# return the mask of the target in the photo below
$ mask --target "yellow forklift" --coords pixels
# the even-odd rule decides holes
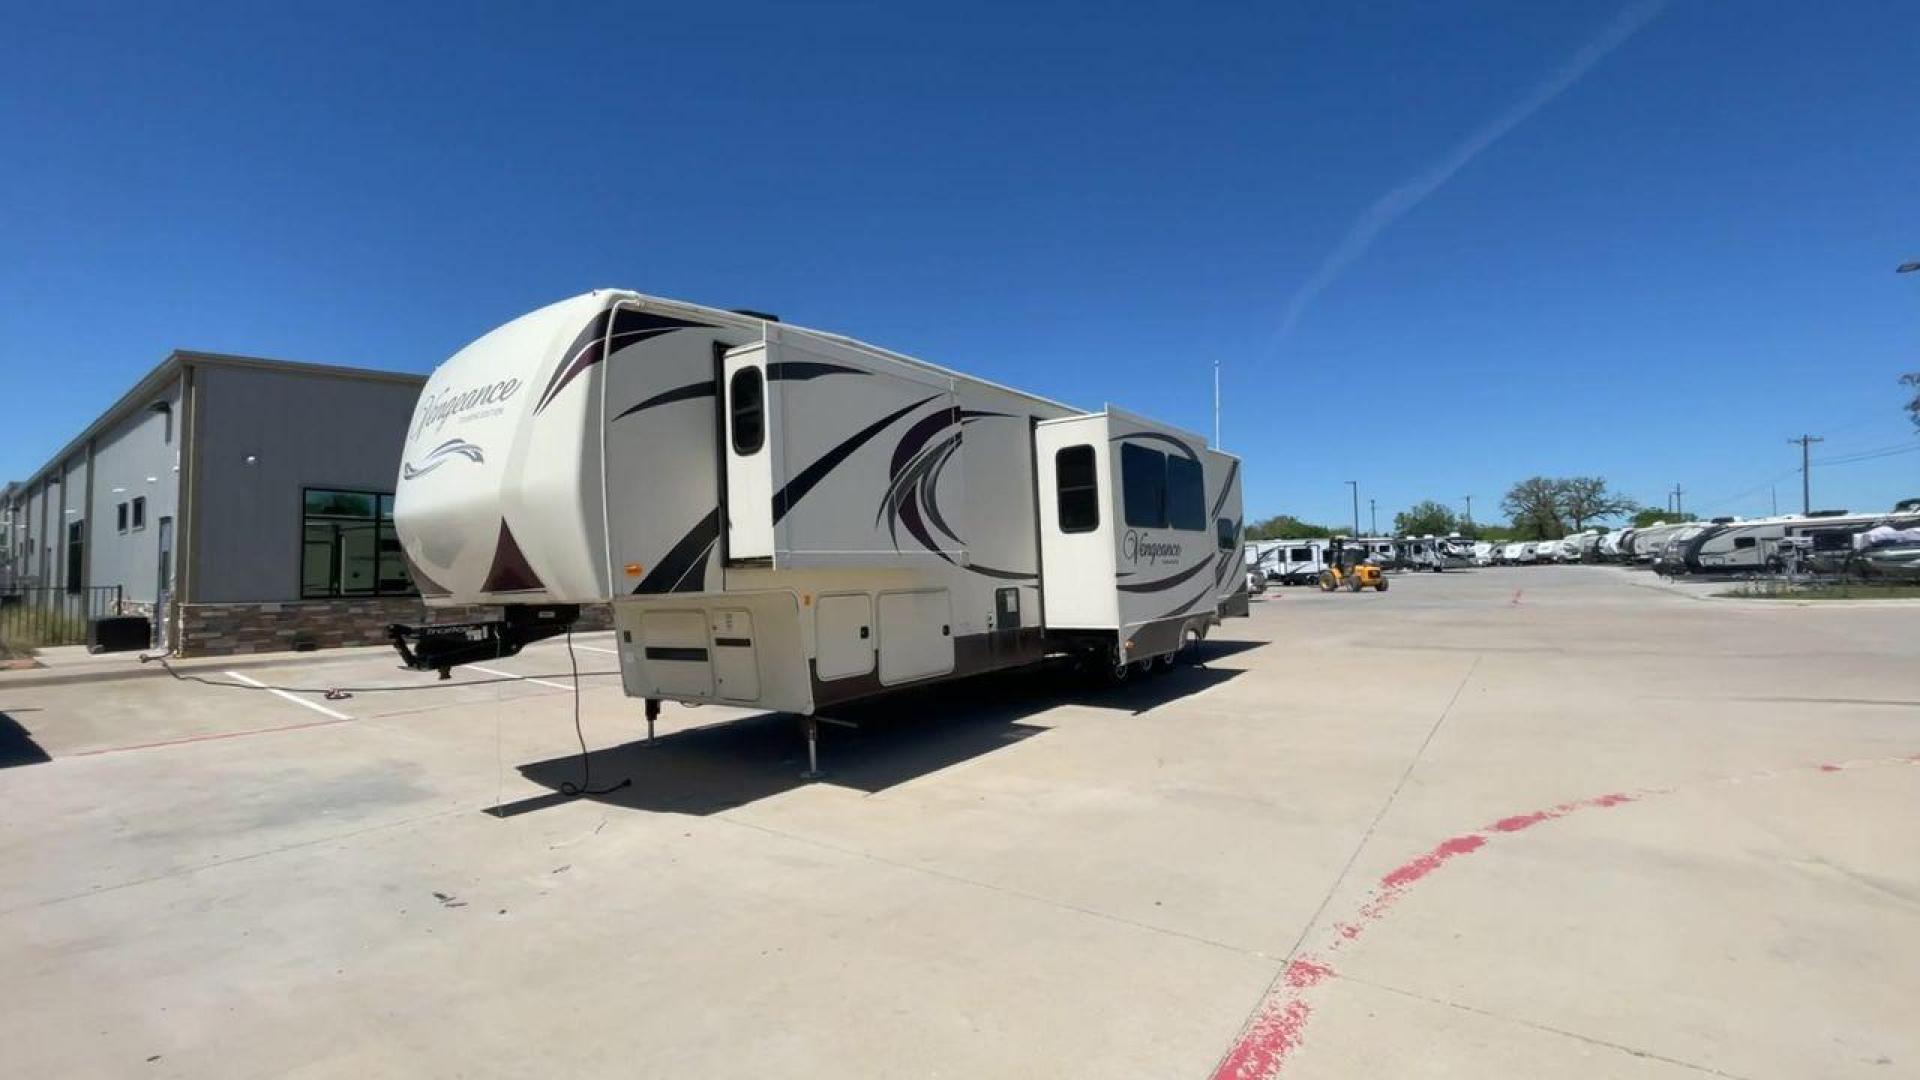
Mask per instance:
[[[1368,560],[1369,553],[1364,545],[1348,542],[1345,538],[1335,537],[1330,542],[1326,557],[1327,564],[1318,577],[1318,586],[1322,592],[1333,592],[1344,586],[1348,591],[1357,592],[1369,587],[1381,592],[1387,591],[1388,583],[1380,566]]]

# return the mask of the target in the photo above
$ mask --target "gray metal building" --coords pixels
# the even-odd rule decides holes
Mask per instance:
[[[154,617],[157,637],[182,656],[380,642],[386,623],[425,618],[390,523],[391,499],[405,434],[424,376],[182,351],[169,356],[29,478],[0,490],[0,534],[6,541],[0,584],[73,594],[117,586],[120,609]]]

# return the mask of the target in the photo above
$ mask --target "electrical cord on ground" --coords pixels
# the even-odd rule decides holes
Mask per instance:
[[[173,679],[219,688],[321,695],[325,700],[343,700],[360,693],[406,692],[479,686],[500,683],[562,678],[563,673],[506,676],[459,682],[437,681],[408,685],[326,687],[305,687],[264,684],[259,685],[219,680],[180,672],[172,667],[164,654],[139,655],[140,663],[158,663]],[[610,671],[579,673],[576,666],[571,675],[577,682],[578,678],[620,675],[619,671]]]
[[[179,672],[168,663],[165,654],[140,654],[141,664],[158,663],[169,676],[178,681],[191,682],[218,688],[322,695],[327,700],[342,700],[359,693],[413,691],[559,678],[560,674],[498,677],[457,683],[437,681],[415,685],[323,688],[244,683],[220,680]],[[609,787],[597,789],[591,787],[590,756],[585,743],[581,715],[580,678],[619,675],[618,671],[580,673],[570,630],[565,634],[570,670],[567,674],[571,681],[573,722],[580,749],[581,781],[577,785],[569,780],[561,783],[559,790],[564,797],[602,796],[632,785],[630,776]]]
[[[608,787],[599,789],[591,789],[591,757],[584,739],[581,716],[579,674],[570,630],[565,634],[569,662],[572,669],[573,701],[573,721],[580,750],[581,781],[577,785],[564,780],[559,787],[560,794],[569,798],[584,796],[603,796],[630,786],[633,782],[630,776]]]

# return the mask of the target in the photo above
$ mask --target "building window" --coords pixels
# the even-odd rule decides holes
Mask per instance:
[[[304,490],[301,566],[301,597],[320,598],[384,595],[409,595],[415,592],[392,522],[392,495],[383,493],[326,489]]]
[[[125,502],[120,502],[116,508],[116,515],[117,531],[123,533],[128,532],[129,522],[129,505]]]
[[[145,529],[146,503],[145,497],[135,497],[131,502],[131,529],[136,530]]]
[[[751,456],[763,448],[765,432],[764,383],[760,368],[746,367],[735,372],[729,382],[729,400],[733,451],[740,456]]]
[[[1082,533],[1097,530],[1100,518],[1095,448],[1084,444],[1062,448],[1055,458],[1058,521],[1060,530],[1065,533]]]
[[[1167,463],[1165,454],[1131,443],[1122,443],[1121,448],[1121,464],[1124,516],[1127,526],[1141,528],[1165,528],[1167,524]]]

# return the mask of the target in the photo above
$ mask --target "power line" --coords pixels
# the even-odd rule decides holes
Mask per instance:
[[[1825,465],[1842,465],[1874,460],[1920,451],[1920,442],[1891,446],[1823,459],[1817,459],[1813,463]]]

